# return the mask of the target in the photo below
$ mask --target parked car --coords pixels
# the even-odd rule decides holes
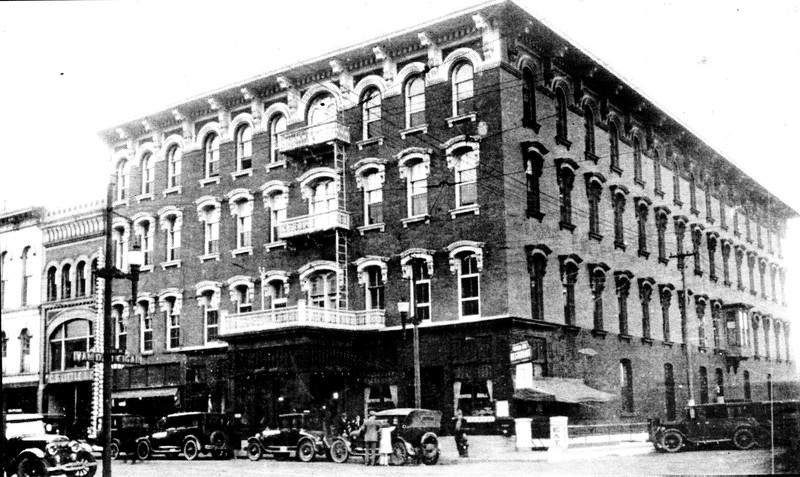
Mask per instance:
[[[437,433],[441,433],[441,412],[422,409],[399,408],[376,413],[376,418],[383,424],[388,426],[391,420],[396,427],[392,434],[392,445],[393,453],[390,457],[391,465],[405,465],[409,459],[417,459],[427,465],[433,465],[437,463],[439,458],[439,440]],[[335,462],[342,463],[346,462],[351,455],[363,457],[365,446],[362,434],[355,436],[339,436],[333,442],[329,451],[331,459]]]
[[[92,477],[96,473],[97,465],[89,445],[72,440],[62,435],[47,433],[42,414],[11,414],[6,415],[6,432],[2,443],[4,458],[3,464],[6,475],[17,474],[18,477],[40,476],[63,473],[69,477]]]
[[[319,455],[326,455],[327,447],[324,443],[322,425],[319,420],[308,413],[288,413],[279,416],[280,428],[276,429],[267,428],[263,431],[248,439],[247,450],[248,458],[254,462],[264,457],[272,457],[278,459],[286,459],[294,457],[303,462],[309,462]]]
[[[230,458],[237,447],[238,439],[236,429],[223,414],[202,412],[187,412],[168,415],[157,422],[153,433],[137,439],[136,451],[139,458],[145,460],[155,453],[165,454],[169,457],[176,457],[181,453],[186,460],[193,460],[202,454],[210,454],[215,458]]]
[[[737,411],[737,407],[729,404],[703,404],[687,407],[685,420],[670,422],[661,422],[657,420],[651,422],[650,439],[658,451],[677,452],[688,446],[719,443],[731,443],[737,448],[743,450],[750,449],[756,446],[758,438],[764,430],[758,420],[750,415],[744,415]]]
[[[146,436],[149,432],[149,426],[145,416],[128,414],[113,414],[111,417],[111,442],[110,447],[112,459],[116,459],[120,453],[127,452],[128,449],[135,451],[138,438]],[[87,440],[90,445],[97,446],[102,446],[101,436],[97,433],[101,432],[102,427],[100,418],[98,418],[98,423],[95,432],[90,433]]]

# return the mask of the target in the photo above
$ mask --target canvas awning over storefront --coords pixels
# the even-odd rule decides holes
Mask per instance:
[[[541,378],[533,380],[533,386],[530,388],[517,389],[514,394],[515,399],[530,401],[555,401],[569,403],[607,402],[613,400],[615,395],[597,390],[588,386],[580,379],[556,378]]]
[[[134,389],[128,390],[114,391],[112,395],[113,399],[150,398],[159,397],[175,397],[178,391],[178,387],[168,387],[166,388]]]

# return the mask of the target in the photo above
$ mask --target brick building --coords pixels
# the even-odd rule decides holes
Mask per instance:
[[[412,340],[406,335],[396,303],[410,300],[412,315],[420,320],[422,405],[449,413],[458,406],[475,420],[492,420],[497,402],[508,402],[513,413],[564,413],[576,419],[671,416],[686,403],[687,353],[691,353],[696,401],[730,398],[765,399],[775,383],[794,380],[781,251],[786,219],[797,214],[611,72],[512,3],[499,1],[203,95],[103,131],[116,172],[115,261],[124,269],[124,251],[138,241],[147,255],[138,298],[131,311],[126,283],[114,282],[115,345],[143,357],[145,365],[115,372],[115,404],[131,411],[208,410],[241,413],[247,423],[273,422],[278,412],[334,406],[359,414],[369,407],[413,405]],[[686,262],[688,307],[681,313],[680,264]],[[514,346],[525,353],[519,361],[509,356]],[[695,257],[676,260],[671,255],[692,251]]]

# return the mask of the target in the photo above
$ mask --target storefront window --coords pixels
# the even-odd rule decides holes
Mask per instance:
[[[73,353],[77,351],[87,351],[93,346],[94,342],[93,327],[91,321],[79,319],[67,322],[59,326],[51,336],[50,343],[50,349],[51,353],[50,366],[51,371],[59,371],[83,367],[88,367],[87,363],[79,362],[73,360]]]

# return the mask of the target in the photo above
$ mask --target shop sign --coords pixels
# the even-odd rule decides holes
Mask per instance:
[[[61,372],[51,372],[47,377],[47,383],[67,383],[83,381],[91,381],[93,378],[93,371],[89,369],[82,370]]]
[[[101,352],[95,352],[75,351],[73,354],[73,360],[80,362],[103,363],[104,359],[104,354]],[[142,361],[141,357],[121,354],[116,354],[110,353],[110,359],[112,364],[136,364],[141,365]]]
[[[511,363],[514,364],[522,363],[531,360],[531,348],[529,342],[525,341],[521,341],[523,342],[514,343],[511,348],[510,359]]]

